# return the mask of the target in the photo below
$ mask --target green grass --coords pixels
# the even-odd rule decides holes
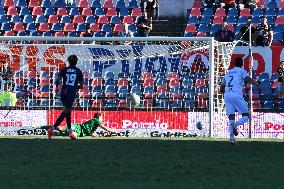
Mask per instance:
[[[109,188],[114,189],[118,188],[125,189],[156,189],[163,188],[176,189],[180,188],[189,189],[232,189],[236,188],[241,189],[270,189],[284,188],[284,146],[281,140],[241,140],[238,145],[232,146],[226,140],[218,139],[180,139],[176,140],[170,139],[112,139],[108,138],[102,139],[86,139],[73,141],[65,139],[48,140],[41,138],[0,138],[0,189],[24,188],[33,189],[54,189],[58,188],[79,189],[100,189]]]

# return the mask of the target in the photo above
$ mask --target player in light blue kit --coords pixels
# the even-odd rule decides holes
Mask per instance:
[[[229,70],[225,76],[221,86],[221,93],[222,91],[224,93],[224,97],[226,109],[226,113],[229,119],[229,123],[230,141],[231,145],[236,143],[235,137],[238,135],[237,126],[242,125],[248,121],[250,116],[249,114],[248,107],[244,99],[242,90],[243,90],[244,85],[244,81],[245,81],[259,88],[259,84],[249,76],[247,72],[242,68],[243,66],[243,61],[241,58],[237,58],[235,64],[234,68]],[[238,113],[242,115],[242,119],[241,117],[236,123],[235,120],[235,111],[236,109]]]

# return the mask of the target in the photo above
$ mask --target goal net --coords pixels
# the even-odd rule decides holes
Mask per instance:
[[[227,136],[226,116],[224,116],[224,105],[222,96],[219,91],[219,86],[225,72],[228,68],[235,43],[217,43],[211,38],[202,37],[186,38],[153,37],[145,38],[69,38],[39,37],[0,37],[0,61],[6,61],[14,72],[12,82],[1,80],[1,91],[12,89],[17,96],[16,104],[12,111],[16,115],[26,114],[35,116],[20,116],[22,125],[36,127],[44,122],[39,120],[38,111],[44,112],[46,125],[53,125],[61,110],[60,94],[55,91],[55,81],[60,70],[68,64],[67,60],[68,56],[75,54],[79,60],[77,66],[83,71],[84,81],[83,89],[79,90],[77,98],[73,104],[74,110],[72,114],[73,123],[81,123],[91,118],[94,112],[101,111],[104,119],[110,127],[122,130],[126,134],[133,136],[160,136],[171,137],[212,136],[223,137]],[[140,105],[131,107],[129,96],[134,93],[140,97]],[[8,110],[3,110],[2,116],[12,109],[8,107]]]

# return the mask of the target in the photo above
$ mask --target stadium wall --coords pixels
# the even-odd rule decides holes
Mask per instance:
[[[186,112],[156,111],[102,111],[104,121],[108,127],[114,128],[122,132],[121,134],[113,136],[128,137],[187,137],[208,136],[208,112]],[[60,113],[59,110],[0,110],[0,136],[47,136],[47,130],[39,128],[42,126],[51,125]],[[252,118],[252,138],[271,138],[284,139],[284,113],[254,112]],[[213,136],[224,138],[228,137],[227,117],[224,113],[214,114],[214,119],[218,119],[218,124],[222,119],[223,124],[217,125],[213,125]],[[94,111],[81,111],[77,110],[72,113],[72,123],[82,123],[87,120],[92,118]],[[239,128],[239,137],[244,138],[248,137],[248,123]],[[98,130],[97,133],[102,136],[106,134],[103,130]]]

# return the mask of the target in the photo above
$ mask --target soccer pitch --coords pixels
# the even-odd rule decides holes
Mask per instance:
[[[50,140],[44,138],[24,137],[0,138],[0,189],[27,188],[54,189],[58,188],[85,189],[102,189],[109,188],[134,189],[163,188],[176,189],[181,188],[206,189],[222,189],[233,188],[256,189],[283,188],[284,182],[283,178],[284,172],[284,151],[283,140],[258,140],[248,139],[240,140],[239,145],[232,146],[225,139],[207,139],[203,138],[187,139],[162,138],[156,139],[132,138],[102,138],[98,139],[86,138],[73,141],[61,138]]]

